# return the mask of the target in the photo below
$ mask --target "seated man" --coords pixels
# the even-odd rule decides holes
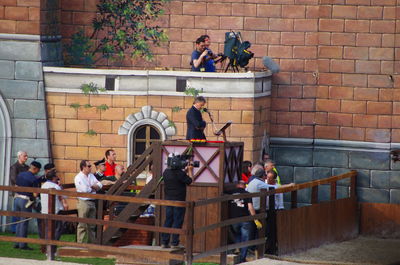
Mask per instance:
[[[191,61],[190,63],[192,67],[191,69],[192,71],[203,72],[216,72],[214,61],[211,57],[210,50],[206,49],[205,39],[203,35],[202,37],[199,37],[196,41],[196,50],[193,51],[191,57]]]
[[[38,174],[41,168],[41,164],[37,161],[33,161],[30,165],[29,170],[25,172],[19,173],[16,179],[16,185],[20,187],[39,187],[39,178],[34,175]],[[32,212],[32,205],[31,201],[34,197],[34,194],[29,192],[19,192],[15,194],[14,204],[15,206],[15,211],[24,212]],[[17,224],[16,231],[16,237],[22,237],[26,238],[28,230],[28,221],[23,221],[27,218],[23,217],[18,218],[21,222]],[[13,247],[26,250],[33,250],[32,248],[28,247],[27,243],[15,243]]]

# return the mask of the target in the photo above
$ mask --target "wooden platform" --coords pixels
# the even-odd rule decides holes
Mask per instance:
[[[100,258],[116,258],[116,264],[163,264],[167,265],[174,264],[183,264],[184,250],[173,250],[170,248],[165,249],[158,246],[128,245],[119,248],[132,249],[132,255],[121,255],[111,254],[106,252],[89,250],[81,248],[63,247],[58,249],[58,256],[65,257],[83,257],[87,258],[91,257]],[[219,263],[219,255],[215,255],[195,261],[197,262],[204,263]],[[239,259],[238,255],[228,255],[228,264],[234,264],[238,263]]]

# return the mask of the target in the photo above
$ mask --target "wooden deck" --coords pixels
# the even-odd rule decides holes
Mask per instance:
[[[119,248],[132,250],[132,254],[128,255],[119,254],[104,252],[105,251],[89,250],[84,248],[68,247],[62,247],[58,249],[58,256],[65,257],[81,257],[90,258],[94,257],[101,258],[116,258],[116,264],[171,264],[171,262],[175,264],[183,264],[182,257],[185,253],[184,250],[173,250],[170,248],[165,249],[158,246],[130,245],[121,247]],[[220,258],[219,255],[215,255],[197,260],[195,262],[206,263],[219,263]],[[228,257],[227,264],[231,265],[238,263],[239,259],[238,255],[230,254]]]

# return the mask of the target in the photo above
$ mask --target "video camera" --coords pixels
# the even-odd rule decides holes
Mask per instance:
[[[200,166],[200,162],[198,161],[189,161],[192,157],[193,159],[193,155],[171,155],[173,156],[169,157],[168,156],[167,163],[168,168],[173,169],[183,169],[187,166],[190,164],[191,165],[196,168]]]

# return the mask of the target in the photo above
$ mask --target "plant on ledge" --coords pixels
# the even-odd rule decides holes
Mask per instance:
[[[95,56],[98,52],[103,55],[96,60],[103,58],[122,61],[128,54],[133,58],[143,58],[149,61],[153,59],[153,54],[151,50],[151,45],[159,46],[164,42],[168,40],[166,33],[158,26],[151,26],[157,18],[164,13],[162,5],[170,0],[101,0],[97,6],[97,15],[92,21],[93,33],[89,38],[84,36],[83,32],[78,32],[73,35],[71,44],[66,46],[66,63],[91,65],[96,63]]]

